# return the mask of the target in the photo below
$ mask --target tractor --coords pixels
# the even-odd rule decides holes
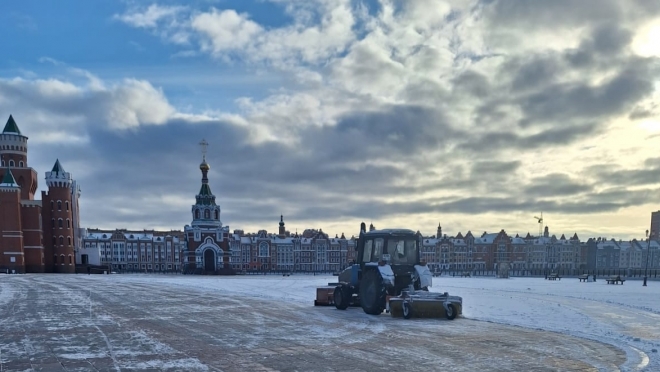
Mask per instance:
[[[402,295],[402,290],[409,289],[420,291],[428,291],[428,287],[432,285],[432,274],[420,258],[420,236],[411,230],[405,229],[388,229],[367,231],[364,221],[361,226],[356,248],[357,257],[354,263],[338,274],[338,282],[331,286],[317,289],[317,299],[314,304],[334,304],[337,309],[344,310],[350,306],[361,306],[366,314],[379,315],[386,309],[388,298]]]

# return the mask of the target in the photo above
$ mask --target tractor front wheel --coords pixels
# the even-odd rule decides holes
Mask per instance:
[[[385,308],[385,298],[386,298],[381,276],[379,272],[375,270],[370,270],[365,273],[361,281],[359,293],[360,295],[360,303],[365,313],[372,315],[378,315],[382,313]]]
[[[446,314],[446,318],[449,320],[454,320],[457,315],[457,311],[455,305],[451,304],[449,304],[447,305]]]

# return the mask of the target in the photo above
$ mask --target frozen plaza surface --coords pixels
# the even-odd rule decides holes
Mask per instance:
[[[405,320],[387,315],[371,316],[356,308],[340,311],[330,307],[312,307],[316,287],[337,280],[331,276],[290,276],[204,277],[147,275],[1,275],[0,280],[0,367],[3,371],[122,371],[126,370],[213,371],[515,371],[660,371],[660,340],[660,282],[651,282],[644,288],[639,281],[628,281],[623,285],[607,285],[603,279],[595,283],[579,283],[575,277],[549,282],[542,279],[434,278],[434,291],[446,291],[464,298],[464,315],[456,320]]]

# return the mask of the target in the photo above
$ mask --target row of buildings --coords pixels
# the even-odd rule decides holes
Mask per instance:
[[[51,272],[74,273],[77,265],[96,265],[119,271],[171,271],[192,273],[225,274],[240,272],[284,271],[299,272],[336,272],[355,260],[356,237],[331,236],[321,230],[307,229],[301,235],[288,233],[281,215],[277,233],[268,233],[265,229],[252,235],[240,230],[231,230],[221,222],[221,209],[211,189],[208,177],[209,165],[205,160],[207,141],[202,141],[201,185],[191,209],[191,223],[182,230],[162,231],[101,230],[80,228],[79,207],[80,187],[58,160],[45,178],[49,189],[36,201],[37,172],[28,166],[27,137],[21,133],[14,119],[10,116],[0,137],[0,272]],[[510,236],[503,230],[497,233],[444,235],[438,225],[437,234],[427,237],[419,234],[422,257],[433,271],[502,270],[548,270],[641,269],[647,266],[654,269],[660,268],[660,252],[656,234],[648,241],[617,241],[594,237],[582,242],[575,233],[571,238],[550,236],[547,226],[541,236]],[[660,211],[653,215],[655,224],[660,226]]]
[[[284,229],[284,222],[281,216],[280,231],[276,234],[262,230],[255,234],[246,234],[240,230],[235,230],[226,236],[199,237],[200,244],[193,250],[188,249],[184,231],[169,231],[89,230],[83,238],[84,247],[79,261],[85,263],[91,259],[94,263],[109,267],[116,271],[187,271],[191,273],[236,272],[337,272],[355,259],[356,237],[330,236],[321,230],[309,229],[300,234],[292,235]],[[511,271],[578,270],[645,269],[648,255],[648,269],[660,269],[660,244],[656,241],[624,241],[601,238],[592,238],[581,242],[575,233],[571,238],[551,236],[547,233],[540,237],[528,235],[524,237],[507,235],[503,230],[498,233],[483,233],[477,238],[470,232],[450,237],[442,234],[439,226],[437,235],[426,237],[420,235],[421,245],[421,255],[432,271],[497,271],[503,263]],[[213,249],[214,244],[218,246],[217,251]],[[200,251],[193,255],[190,251]]]

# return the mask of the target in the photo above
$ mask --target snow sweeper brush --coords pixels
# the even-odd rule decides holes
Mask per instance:
[[[447,292],[443,293],[435,293],[422,290],[415,290],[411,288],[403,292],[400,296],[392,297],[388,297],[386,305],[392,317],[402,317],[406,319],[415,318],[445,318],[451,321],[457,316],[462,314],[462,298],[458,296],[450,296]]]

